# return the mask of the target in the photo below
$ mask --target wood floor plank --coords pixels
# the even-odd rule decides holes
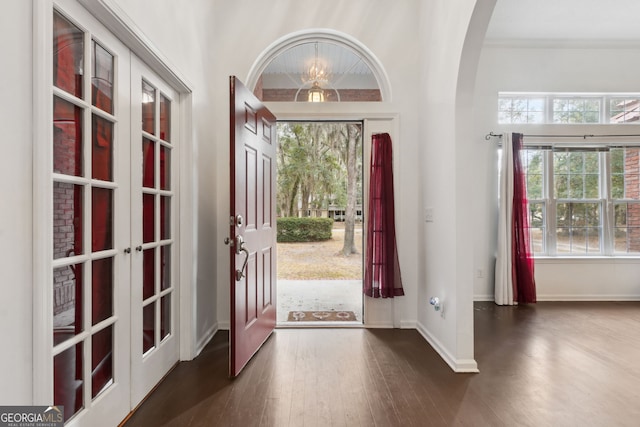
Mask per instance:
[[[479,374],[455,374],[415,330],[319,329],[277,329],[236,380],[228,379],[228,332],[220,331],[195,360],[179,364],[125,423],[124,427],[171,426],[190,427],[223,426],[305,427],[312,426],[547,426],[637,426],[640,417],[640,302],[544,302],[531,306],[499,307],[492,303],[476,303],[474,307],[475,355],[480,370]]]

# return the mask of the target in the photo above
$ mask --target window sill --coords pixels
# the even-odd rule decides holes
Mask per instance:
[[[534,257],[534,262],[537,264],[640,264],[640,256],[634,256],[552,256],[538,256]]]

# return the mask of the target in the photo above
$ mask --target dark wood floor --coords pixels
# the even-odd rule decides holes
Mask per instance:
[[[640,426],[640,303],[543,303],[532,306],[499,307],[491,303],[475,303],[475,350],[480,374],[454,374],[415,330],[321,329],[278,329],[236,380],[227,379],[228,350],[227,333],[219,332],[196,360],[178,365],[128,421],[125,426],[417,426]]]

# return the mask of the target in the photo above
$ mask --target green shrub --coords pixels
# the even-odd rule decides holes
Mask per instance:
[[[327,218],[310,218],[286,217],[277,219],[277,242],[306,242],[321,241],[331,239],[332,235],[333,219]]]

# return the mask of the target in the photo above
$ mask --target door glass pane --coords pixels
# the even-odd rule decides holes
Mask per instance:
[[[82,98],[82,75],[84,43],[84,35],[81,30],[59,14],[58,12],[54,11],[53,20],[53,82],[55,86],[79,98]]]
[[[165,290],[171,286],[171,245],[165,245],[160,248],[161,252],[161,290]]]
[[[53,249],[54,259],[83,254],[83,186],[59,182],[53,182]]]
[[[155,200],[153,194],[143,194],[143,242],[146,243],[154,241],[155,219]]]
[[[113,258],[104,258],[106,259],[94,260],[92,263],[92,326],[112,316],[113,314]]]
[[[149,188],[155,188],[155,143],[147,138],[143,138],[143,170],[143,179],[142,186]]]
[[[145,81],[142,81],[142,130],[150,134],[155,135],[155,100],[156,102],[155,93],[155,89]]]
[[[53,269],[53,334],[54,346],[82,332],[83,309],[82,308],[82,263]]]
[[[163,240],[169,239],[171,236],[170,228],[171,216],[171,196],[160,196],[160,231],[161,235],[160,239]]]
[[[160,188],[163,190],[169,190],[171,182],[170,181],[171,177],[170,170],[170,158],[171,152],[170,148],[162,146],[160,153]]]
[[[64,406],[65,422],[83,408],[83,343],[81,342],[54,357],[54,405],[60,405]]]
[[[160,97],[160,138],[170,143],[170,131],[171,107],[171,103],[166,97],[161,94]]]
[[[171,330],[171,293],[161,298],[161,311],[160,338],[161,340],[170,334]]]
[[[63,174],[74,176],[82,176],[83,172],[82,151],[82,128],[83,124],[82,115],[83,110],[78,106],[54,96],[53,107],[53,172]]]
[[[92,251],[95,252],[113,248],[113,190],[95,187],[92,190]]]
[[[155,303],[151,303],[143,308],[143,354],[145,353],[154,347],[155,325]]]
[[[154,295],[155,291],[155,250],[153,248],[143,251],[143,301],[150,297]]]
[[[112,181],[113,179],[113,123],[96,115],[92,115],[92,177],[99,180]]]
[[[114,58],[110,53],[93,40],[92,59],[92,104],[98,108],[109,113],[113,113],[113,90],[114,68]]]
[[[110,326],[92,336],[92,398],[95,398],[99,393],[110,385],[113,381],[113,326]]]

